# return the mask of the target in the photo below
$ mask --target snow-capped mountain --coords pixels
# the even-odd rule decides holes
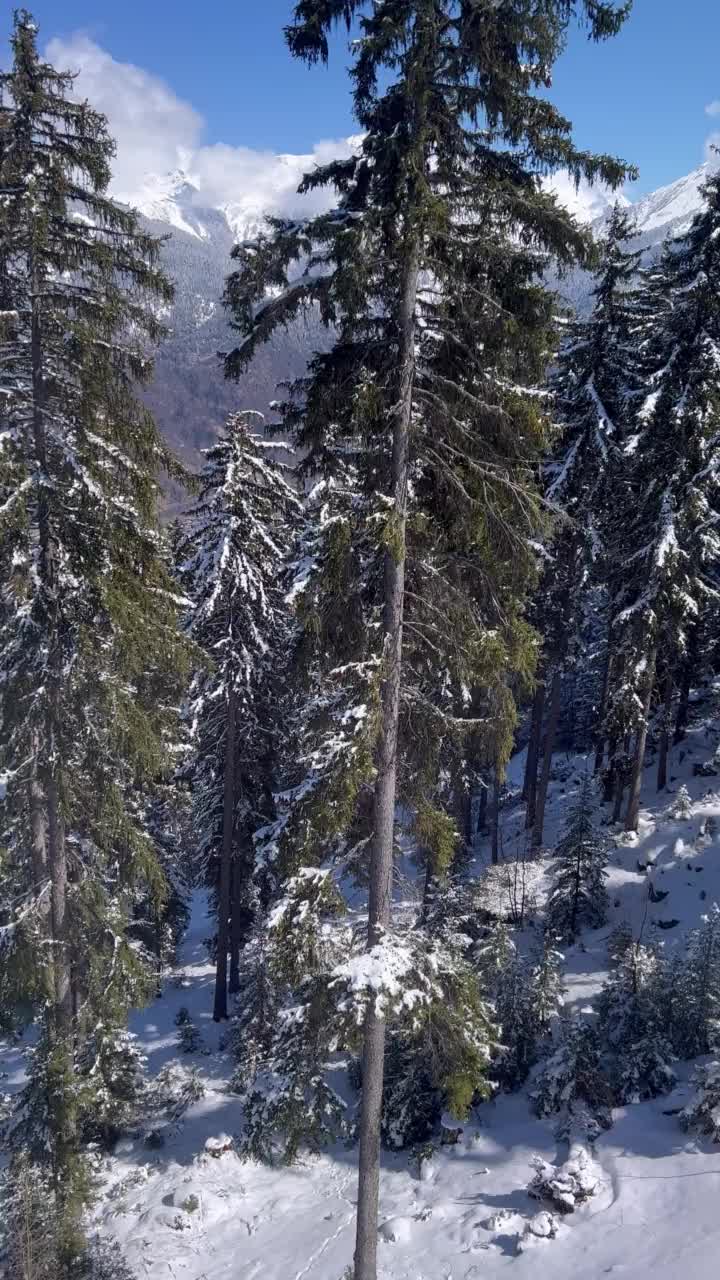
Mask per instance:
[[[669,185],[661,188],[637,201],[634,206],[638,234],[644,237],[650,237],[664,239],[667,234],[679,235],[685,232],[702,204],[701,187],[709,176],[710,166],[706,162],[684,177]]]
[[[158,356],[155,381],[149,397],[165,433],[176,448],[190,460],[210,440],[230,409],[244,407],[266,409],[276,392],[278,382],[301,375],[309,349],[323,341],[319,331],[306,322],[278,337],[259,356],[240,386],[224,381],[217,353],[228,348],[234,338],[221,302],[225,278],[231,269],[230,251],[235,242],[254,237],[268,212],[298,212],[301,204],[294,194],[303,172],[313,164],[313,156],[274,156],[271,179],[264,175],[239,198],[215,200],[204,192],[201,179],[180,170],[164,175],[149,175],[137,190],[120,197],[138,209],[151,232],[166,237],[162,251],[166,270],[177,286],[176,300],[168,319],[171,331]],[[700,188],[709,171],[705,163],[683,178],[635,201],[584,185],[576,192],[571,182],[555,178],[552,187],[577,218],[601,232],[611,204],[617,199],[635,209],[639,245],[650,254],[666,236],[684,233],[701,204]],[[576,271],[559,286],[565,297],[581,309],[588,294],[588,278]]]

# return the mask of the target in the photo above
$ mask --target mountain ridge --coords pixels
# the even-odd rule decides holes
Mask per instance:
[[[148,174],[138,189],[117,197],[137,209],[146,228],[163,239],[161,254],[164,268],[176,285],[176,298],[166,317],[170,333],[157,355],[155,377],[147,397],[168,440],[189,464],[196,462],[198,450],[210,443],[230,410],[252,408],[268,414],[279,383],[303,375],[309,350],[324,343],[322,331],[311,319],[303,320],[275,338],[256,358],[240,384],[228,383],[223,377],[218,354],[236,340],[221,301],[233,244],[257,236],[267,213],[300,213],[304,200],[295,193],[303,173],[314,163],[313,156],[283,156],[282,180],[272,188],[249,189],[244,198],[210,203],[198,180],[180,168],[166,175]],[[568,180],[555,181],[557,194],[575,216],[600,233],[616,198],[635,213],[638,246],[650,257],[667,235],[683,235],[702,203],[701,188],[711,169],[706,161],[688,174],[634,201],[582,183],[577,192]],[[588,276],[577,270],[557,285],[562,297],[582,311],[590,294]]]

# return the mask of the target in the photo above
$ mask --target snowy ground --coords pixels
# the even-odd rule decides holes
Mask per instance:
[[[533,1154],[561,1163],[567,1154],[554,1141],[552,1123],[533,1118],[524,1092],[482,1107],[456,1146],[442,1147],[421,1175],[409,1156],[386,1157],[382,1178],[380,1263],[383,1280],[489,1280],[506,1272],[520,1280],[599,1280],[603,1276],[650,1280],[716,1280],[720,1245],[720,1150],[682,1133],[675,1113],[688,1097],[691,1063],[674,1095],[616,1111],[613,1128],[599,1139],[594,1155],[602,1175],[602,1191],[564,1222],[556,1239],[538,1241],[518,1255],[517,1240],[540,1206],[527,1195]],[[211,1018],[212,973],[202,941],[209,931],[204,898],[198,895],[176,972],[167,980],[162,997],[131,1021],[153,1075],[173,1061],[198,1067],[206,1092],[166,1134],[164,1145],[150,1150],[141,1139],[121,1142],[103,1166],[103,1189],[95,1214],[103,1230],[118,1238],[138,1277],[179,1280],[340,1280],[352,1257],[357,1150],[341,1148],[285,1170],[241,1162],[231,1149],[213,1156],[205,1142],[238,1132],[242,1121],[238,1101],[227,1089],[233,1063]],[[600,988],[607,968],[606,941],[613,924],[628,919],[635,932],[678,946],[706,908],[720,899],[720,778],[692,778],[693,764],[712,757],[718,736],[701,722],[672,756],[670,794],[655,796],[652,766],[647,770],[640,838],[628,847],[616,835],[610,863],[611,924],[586,936],[567,952],[567,1003],[581,1010]],[[584,764],[558,756],[548,813],[547,844],[551,846]],[[203,1036],[206,1054],[180,1055],[174,1016],[185,1005]],[[521,813],[511,808],[504,813],[504,853],[509,860],[524,843]],[[683,821],[668,817],[672,794],[683,781],[693,797],[693,816]],[[19,1085],[23,1063],[17,1045],[4,1053],[5,1089]],[[648,877],[669,895],[657,905],[648,902]],[[709,841],[699,830],[707,816],[717,817],[719,832]],[[678,921],[669,931],[660,929],[657,921]],[[523,764],[518,758],[511,768],[516,780]],[[708,723],[714,723],[714,708],[707,708]]]

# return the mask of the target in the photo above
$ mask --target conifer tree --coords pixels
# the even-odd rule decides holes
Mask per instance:
[[[592,820],[592,786],[589,776],[585,774],[576,799],[569,812],[564,834],[555,851],[557,867],[547,906],[548,922],[550,928],[569,942],[573,942],[580,927],[595,927],[604,923],[607,915],[607,896],[605,887],[607,854],[604,843]]]
[[[101,1051],[122,1029],[127,1006],[148,991],[151,968],[127,931],[139,886],[160,906],[165,895],[164,877],[144,821],[148,787],[164,774],[184,661],[176,625],[177,601],[161,552],[156,520],[157,474],[175,466],[134,386],[152,372],[147,349],[163,332],[156,313],[173,292],[158,266],[159,243],[140,230],[136,216],[106,197],[114,146],[102,116],[72,96],[72,77],[39,60],[36,26],[22,9],[14,19],[12,68],[0,74],[0,241],[3,247],[3,317],[0,321],[0,400],[4,420],[0,461],[0,772],[7,773],[6,826],[12,885],[22,891],[6,914],[15,988],[47,1011],[26,1096],[29,1126],[37,1118],[36,1132],[22,1136],[34,1157],[48,1163],[63,1267],[77,1252],[80,1205],[86,1187],[77,1152],[84,1117],[72,1076],[75,1057],[95,1034],[99,1078]]]
[[[717,371],[720,348],[720,174],[715,173],[704,186],[704,207],[696,216],[687,235],[668,246],[657,269],[645,280],[645,304],[649,317],[648,359],[654,364],[650,391],[639,413],[641,430],[632,477],[634,501],[628,504],[628,518],[623,531],[624,545],[639,548],[625,560],[618,590],[617,643],[610,708],[610,734],[619,737],[631,730],[635,735],[631,784],[625,826],[636,831],[646,742],[656,684],[662,682],[662,701],[667,705],[683,671],[699,623],[714,615],[718,548],[716,526],[719,498],[717,480],[718,414]]]
[[[217,891],[217,947],[214,1019],[227,1018],[228,956],[232,948],[233,987],[237,989],[237,954],[242,938],[242,922],[251,918],[250,894],[254,867],[253,835],[267,819],[276,723],[273,706],[277,701],[285,633],[281,588],[282,563],[288,547],[289,518],[299,505],[285,474],[287,468],[273,457],[282,447],[250,433],[253,415],[233,414],[216,443],[207,450],[198,495],[179,549],[182,581],[192,604],[188,632],[208,661],[195,675],[190,701],[194,743],[193,793],[201,872]]]
[[[538,273],[547,252],[569,262],[585,252],[585,238],[538,183],[541,172],[566,166],[573,175],[621,182],[626,170],[614,160],[575,151],[567,121],[534,91],[546,83],[575,10],[585,15],[594,39],[615,34],[627,6],[562,0],[529,9],[523,2],[476,6],[449,0],[301,0],[287,35],[292,52],[310,62],[328,59],[328,35],[337,21],[359,22],[352,73],[356,116],[363,136],[354,155],[305,176],[305,191],[333,184],[340,198],[335,211],[300,223],[276,221],[269,235],[234,252],[238,265],[226,295],[244,340],[227,362],[228,373],[239,374],[261,342],[304,309],[315,306],[336,337],[330,353],[317,356],[284,415],[308,455],[307,467],[328,473],[351,454],[359,466],[359,495],[345,522],[345,567],[362,571],[363,627],[352,662],[375,665],[374,793],[368,948],[376,948],[390,925],[391,878],[398,777],[427,783],[425,771],[406,766],[423,728],[432,756],[449,719],[427,695],[442,679],[453,696],[475,687],[501,691],[524,634],[518,600],[531,567],[527,536],[539,523],[531,475],[544,430],[536,400],[524,394],[546,360],[550,313]],[[385,1026],[371,1003],[365,1028],[356,1280],[374,1280]],[[508,608],[498,613],[493,587],[498,572]]]
[[[558,726],[562,678],[587,654],[588,634],[607,632],[608,572],[616,524],[615,511],[627,502],[623,445],[632,432],[642,385],[637,351],[641,309],[632,285],[641,255],[628,247],[634,233],[632,218],[618,205],[614,206],[600,245],[592,292],[593,308],[587,319],[575,321],[564,336],[551,382],[553,405],[560,427],[560,442],[546,470],[546,497],[559,514],[538,596],[537,622],[543,637],[543,678],[540,691],[549,686],[547,722],[540,780],[536,780],[545,698],[535,699],[525,790],[528,803],[527,826],[533,829],[533,843],[541,845],[550,764]]]
[[[676,1081],[671,1064],[674,1057],[667,1024],[666,971],[662,956],[656,947],[635,942],[630,935],[629,942],[617,950],[608,980],[601,993],[598,1004],[601,1032],[613,1056],[612,1077],[616,1100],[621,1106],[670,1091]]]
[[[690,934],[684,955],[678,957],[672,983],[668,1021],[677,1051],[682,1057],[692,1057],[715,1050],[720,1040],[720,907],[714,903],[710,912],[703,918],[699,927]]]

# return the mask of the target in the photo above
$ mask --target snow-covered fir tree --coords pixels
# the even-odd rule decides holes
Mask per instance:
[[[556,1116],[557,1136],[567,1141],[595,1139],[601,1130],[610,1126],[610,1109],[613,1104],[612,1086],[605,1072],[601,1039],[593,1022],[580,1015],[567,1020],[562,1028],[558,1046],[542,1065],[532,1085],[531,1096],[536,1114],[545,1117]]]
[[[374,772],[368,949],[377,946],[389,926],[396,800],[436,807],[440,742],[450,738],[475,687],[485,704],[513,714],[506,690],[509,671],[533,666],[520,602],[534,562],[528,540],[540,523],[533,475],[545,428],[537,397],[529,394],[547,359],[552,308],[540,280],[548,254],[569,262],[585,256],[587,238],[540,185],[541,173],[566,166],[574,176],[620,183],[626,171],[622,164],[575,150],[567,123],[549,102],[536,99],[562,47],[568,20],[577,12],[586,17],[595,39],[616,33],[625,9],[602,3],[466,7],[451,0],[329,0],[300,0],[287,35],[292,52],[310,62],[328,59],[328,37],[336,22],[358,20],[360,37],[352,45],[354,102],[361,138],[351,157],[317,168],[304,179],[304,191],[334,185],[340,199],[334,211],[305,221],[275,220],[267,235],[235,250],[237,270],[228,282],[227,299],[243,339],[226,363],[229,373],[240,374],[261,344],[280,326],[312,307],[335,336],[330,352],[315,357],[306,380],[291,394],[284,419],[307,454],[307,468],[329,475],[352,454],[358,468],[357,500],[346,517],[344,562],[356,581],[352,597],[361,607],[353,663],[375,662]],[[385,1026],[370,1005],[366,1029],[356,1280],[375,1276],[377,1159]]]
[[[262,439],[250,429],[258,424],[257,415],[237,414],[230,418],[215,444],[206,450],[198,497],[190,513],[178,553],[181,579],[191,602],[188,632],[207,661],[195,675],[190,697],[193,744],[193,801],[201,874],[215,888],[217,907],[217,949],[214,1018],[227,1018],[228,960],[230,956],[230,990],[237,990],[239,952],[252,916],[251,889],[254,867],[253,834],[269,819],[276,737],[279,729],[277,712],[287,634],[281,589],[282,571],[298,501],[278,455],[283,446]]]
[[[657,680],[663,680],[662,701],[670,701],[699,622],[715,609],[718,549],[716,526],[719,499],[717,479],[718,418],[717,373],[720,345],[720,174],[711,174],[704,188],[704,207],[695,217],[686,236],[670,245],[645,289],[655,367],[650,392],[640,410],[640,433],[633,456],[632,499],[625,508],[622,545],[639,548],[622,563],[614,628],[614,653],[608,734],[619,739],[631,730],[635,735],[626,827],[637,830],[641,777],[648,727]]]
[[[692,1099],[683,1110],[680,1117],[681,1125],[687,1130],[708,1137],[715,1143],[720,1142],[720,1063],[716,1060],[701,1067],[694,1077],[693,1081],[696,1091]]]
[[[562,971],[563,956],[556,948],[553,935],[547,930],[526,955],[520,954],[504,921],[497,921],[474,950],[483,989],[490,999],[498,1027],[498,1046],[494,1054],[493,1075],[503,1087],[513,1089],[521,1086],[548,1043],[553,1023],[561,1012],[563,996]]]
[[[566,326],[550,383],[560,435],[553,457],[545,469],[546,497],[558,515],[536,604],[537,624],[543,636],[542,677],[534,706],[525,790],[528,806],[527,825],[533,829],[535,843],[541,845],[550,762],[558,728],[562,682],[572,679],[580,663],[585,679],[589,672],[588,652],[595,653],[595,700],[601,701],[602,672],[608,659],[608,613],[611,593],[608,572],[615,532],[614,510],[626,501],[623,444],[631,436],[642,385],[637,352],[640,305],[632,285],[641,255],[629,247],[635,230],[630,214],[615,204],[599,247],[589,316]],[[537,779],[544,711],[547,722],[542,771]],[[584,711],[593,730],[599,709],[591,706]],[[583,714],[574,696],[574,714]]]
[[[572,942],[581,928],[598,926],[604,923],[607,916],[607,895],[605,886],[607,855],[606,844],[594,821],[592,783],[588,773],[583,776],[576,798],[570,807],[563,835],[554,852],[555,874],[547,905],[548,927],[567,941]]]
[[[136,215],[106,197],[114,148],[103,117],[72,95],[72,75],[56,71],[38,57],[36,24],[22,9],[14,20],[11,68],[0,73],[0,240],[3,246],[3,315],[0,321],[0,396],[4,421],[0,457],[0,770],[8,779],[3,823],[12,902],[5,903],[3,971],[13,970],[9,994],[30,1000],[45,1017],[18,1123],[24,1148],[47,1167],[37,1176],[49,1179],[63,1267],[77,1255],[80,1209],[87,1187],[77,1148],[92,1097],[72,1081],[76,1059],[89,1084],[106,1087],[103,1066],[111,1045],[119,1046],[127,1007],[151,992],[152,963],[128,933],[140,889],[159,906],[165,895],[164,876],[144,816],[152,783],[164,776],[185,659],[176,624],[178,602],[164,562],[156,520],[157,475],[176,468],[134,386],[152,372],[147,349],[163,332],[157,314],[173,292],[158,266],[159,242],[140,230]],[[92,1069],[85,1058],[95,1045]]]
[[[667,1023],[667,971],[662,954],[657,947],[636,942],[631,936],[616,948],[610,974],[598,1001],[601,1033],[612,1055],[612,1076],[616,1100],[621,1106],[670,1091],[676,1081],[672,1063],[675,1057]]]
[[[702,920],[698,928],[690,933],[685,950],[674,957],[669,980],[669,1004],[667,1024],[678,1055],[687,1058],[714,1051],[720,1040],[720,907],[714,903],[711,910]]]
[[[349,1133],[351,1126],[344,1100],[326,1076],[331,1057],[346,1047],[344,1043],[345,1024],[330,991],[334,970],[350,953],[350,939],[344,903],[329,872],[306,868],[287,881],[285,894],[274,905],[267,918],[259,920],[241,956],[240,996],[234,1033],[237,1061],[237,1087],[243,1100],[245,1119],[243,1149],[257,1159],[292,1162],[302,1147],[318,1152],[326,1142]]]

